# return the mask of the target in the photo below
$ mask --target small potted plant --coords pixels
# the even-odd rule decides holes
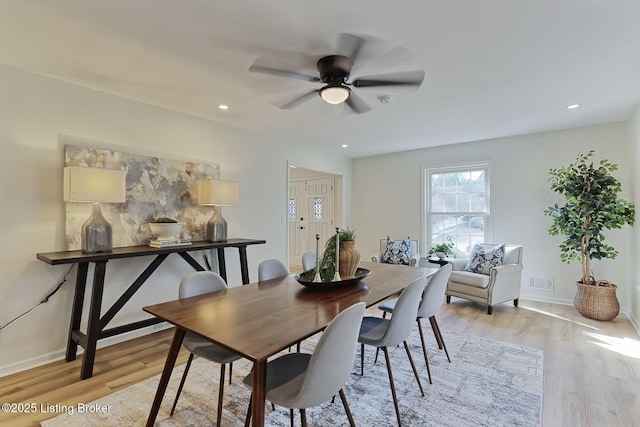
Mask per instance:
[[[616,317],[619,311],[619,303],[615,294],[616,286],[605,280],[596,280],[591,269],[591,259],[614,259],[618,254],[617,250],[604,242],[605,238],[603,231],[620,228],[625,224],[634,225],[635,207],[631,202],[618,198],[618,194],[621,190],[621,184],[611,173],[617,170],[617,165],[602,159],[596,166],[590,159],[595,151],[591,150],[586,154],[579,154],[575,162],[568,166],[550,170],[551,189],[564,197],[565,201],[563,205],[555,204],[545,210],[544,214],[551,217],[553,221],[548,231],[550,235],[564,235],[565,239],[560,245],[560,257],[563,262],[569,263],[574,260],[581,261],[581,277],[577,284],[577,292],[574,299],[574,305],[577,311],[584,316],[598,320],[610,320]]]
[[[428,253],[429,257],[434,255],[442,260],[449,256],[454,255],[454,248],[455,246],[450,237],[448,237],[446,242],[439,243],[431,247]]]

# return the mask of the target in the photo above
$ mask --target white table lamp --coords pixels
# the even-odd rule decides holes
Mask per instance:
[[[206,236],[209,241],[216,242],[227,240],[227,222],[222,215],[221,210],[221,206],[233,206],[238,204],[238,183],[234,182],[214,179],[207,179],[198,181],[198,203],[201,205],[207,205],[214,206],[214,212],[207,224]]]
[[[88,220],[82,225],[81,244],[82,251],[86,253],[111,252],[113,248],[112,227],[103,215],[100,202],[109,203],[124,203],[126,199],[126,171],[99,168],[72,166],[64,167],[63,180],[63,198],[65,202],[93,202],[92,213]]]

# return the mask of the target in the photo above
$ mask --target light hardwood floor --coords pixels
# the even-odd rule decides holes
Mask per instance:
[[[446,331],[453,331],[544,349],[543,423],[544,427],[569,426],[640,426],[640,339],[628,320],[622,315],[610,322],[597,322],[582,317],[570,306],[523,301],[517,309],[507,303],[495,307],[493,315],[487,315],[484,307],[479,304],[453,298],[452,303],[444,305],[437,318],[446,340]],[[72,363],[58,362],[0,379],[0,403],[10,402],[52,405],[74,405],[78,402],[89,402],[157,374],[161,372],[172,335],[171,329],[98,350],[93,377],[84,381],[79,380],[81,357]],[[0,413],[0,426],[32,426],[56,414],[37,412],[30,414],[14,414]],[[185,362],[187,354],[181,353],[179,363]]]

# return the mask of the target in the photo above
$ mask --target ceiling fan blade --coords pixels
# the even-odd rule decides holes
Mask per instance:
[[[284,77],[289,77],[303,80],[311,82],[318,82],[320,81],[319,77],[309,75],[293,71],[285,70],[278,69],[254,64],[250,66],[249,71],[279,76]]]
[[[354,64],[352,73],[357,73],[357,71],[367,65],[374,66],[376,70],[383,70],[391,68],[409,60],[413,58],[412,53],[405,46],[398,46],[385,50],[381,53],[373,55],[362,54],[358,64]]]
[[[362,114],[370,111],[370,107],[358,96],[352,91],[351,91],[350,95],[344,103],[351,108],[354,112],[358,114]]]
[[[412,71],[395,73],[380,75],[359,78],[353,81],[351,85],[362,88],[364,87],[387,86],[420,86],[423,82],[425,78],[425,72],[421,70],[419,71]]]
[[[320,90],[318,89],[304,94],[293,99],[279,106],[279,108],[284,109],[291,109],[296,107],[316,96]]]
[[[355,63],[360,54],[364,47],[367,42],[367,37],[353,34],[346,33],[342,33],[338,35],[337,49],[337,53],[344,56],[348,57]]]

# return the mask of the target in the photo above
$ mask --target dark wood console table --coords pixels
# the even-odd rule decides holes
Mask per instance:
[[[246,249],[247,245],[266,244],[265,240],[236,238],[220,242],[197,241],[187,246],[179,246],[163,248],[155,248],[148,246],[118,247],[107,253],[86,254],[80,251],[67,251],[36,254],[38,259],[51,265],[78,264],[78,268],[65,361],[75,360],[78,344],[85,349],[81,371],[81,380],[92,377],[96,348],[98,340],[160,323],[162,319],[152,318],[108,329],[104,329],[107,325],[170,254],[176,253],[197,271],[206,270],[188,253],[192,251],[212,249],[216,249],[220,274],[227,281],[224,248],[238,248],[243,285],[249,283]],[[104,315],[100,317],[107,262],[114,259],[139,257],[141,256],[156,256],[153,260]],[[94,263],[93,285],[88,318],[86,335],[80,331],[80,327],[89,263]]]

